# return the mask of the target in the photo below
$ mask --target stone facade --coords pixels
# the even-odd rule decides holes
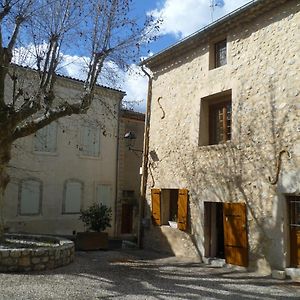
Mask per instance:
[[[205,256],[206,251],[205,214],[205,202],[238,203],[246,203],[247,212],[248,254],[251,268],[268,273],[272,268],[281,269],[290,265],[289,221],[286,195],[300,195],[300,89],[299,85],[300,57],[300,11],[299,1],[280,1],[281,3],[266,1],[254,4],[185,40],[177,45],[145,61],[145,65],[149,67],[153,73],[153,89],[151,109],[151,121],[149,138],[150,168],[152,176],[148,176],[147,197],[148,208],[145,214],[145,218],[151,218],[151,188],[168,189],[176,189],[185,188],[189,190],[188,223],[187,235],[191,236],[201,257]],[[207,107],[208,103],[224,97],[232,100],[232,111],[231,139],[225,143],[214,145],[208,145],[209,116]],[[217,68],[211,67],[213,47],[216,41],[227,40],[227,64]],[[158,228],[152,225],[144,231],[144,245],[161,251],[166,250],[165,246],[154,243],[153,232]],[[161,240],[166,240],[166,235],[160,231]]]

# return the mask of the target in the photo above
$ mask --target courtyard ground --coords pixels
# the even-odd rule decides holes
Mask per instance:
[[[197,262],[171,257],[162,257],[156,253],[138,250],[76,252],[75,262],[65,267],[50,271],[38,272],[27,274],[0,274],[0,299],[32,299],[119,299],[239,299],[243,300],[258,299],[300,299],[300,284],[287,280],[276,280],[269,277],[263,277],[253,273],[248,273],[228,268],[208,267]]]

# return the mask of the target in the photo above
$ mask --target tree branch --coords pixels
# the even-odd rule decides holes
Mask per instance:
[[[3,7],[3,8],[0,12],[0,21],[2,21],[9,13],[11,9],[11,7],[9,1],[5,1],[5,5],[1,7]]]
[[[22,23],[25,19],[20,15],[16,17],[15,23],[15,27],[11,38],[8,44],[8,51],[11,53],[14,46],[15,46],[17,37],[19,32],[20,27]]]
[[[92,93],[85,93],[82,97],[82,101],[78,102],[79,103],[70,104],[66,102],[58,107],[47,110],[44,115],[22,125],[16,127],[15,131],[12,136],[12,139],[15,140],[19,138],[27,136],[33,133],[49,124],[54,121],[60,118],[65,116],[69,116],[73,114],[82,114],[86,113],[91,103],[92,97]]]

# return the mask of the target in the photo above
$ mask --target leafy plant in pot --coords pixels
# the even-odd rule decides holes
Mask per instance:
[[[112,209],[102,204],[95,203],[85,210],[81,210],[79,219],[84,222],[87,229],[87,232],[81,232],[77,233],[76,240],[76,248],[79,250],[85,250],[83,251],[91,250],[108,249],[108,232],[103,232],[106,228],[111,227]]]

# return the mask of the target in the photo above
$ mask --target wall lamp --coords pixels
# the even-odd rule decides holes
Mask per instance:
[[[134,132],[130,131],[128,132],[126,132],[124,136],[125,142],[126,147],[131,151],[135,152],[139,152],[142,153],[143,151],[144,150],[135,149],[133,148],[135,144],[136,138],[136,136]]]

